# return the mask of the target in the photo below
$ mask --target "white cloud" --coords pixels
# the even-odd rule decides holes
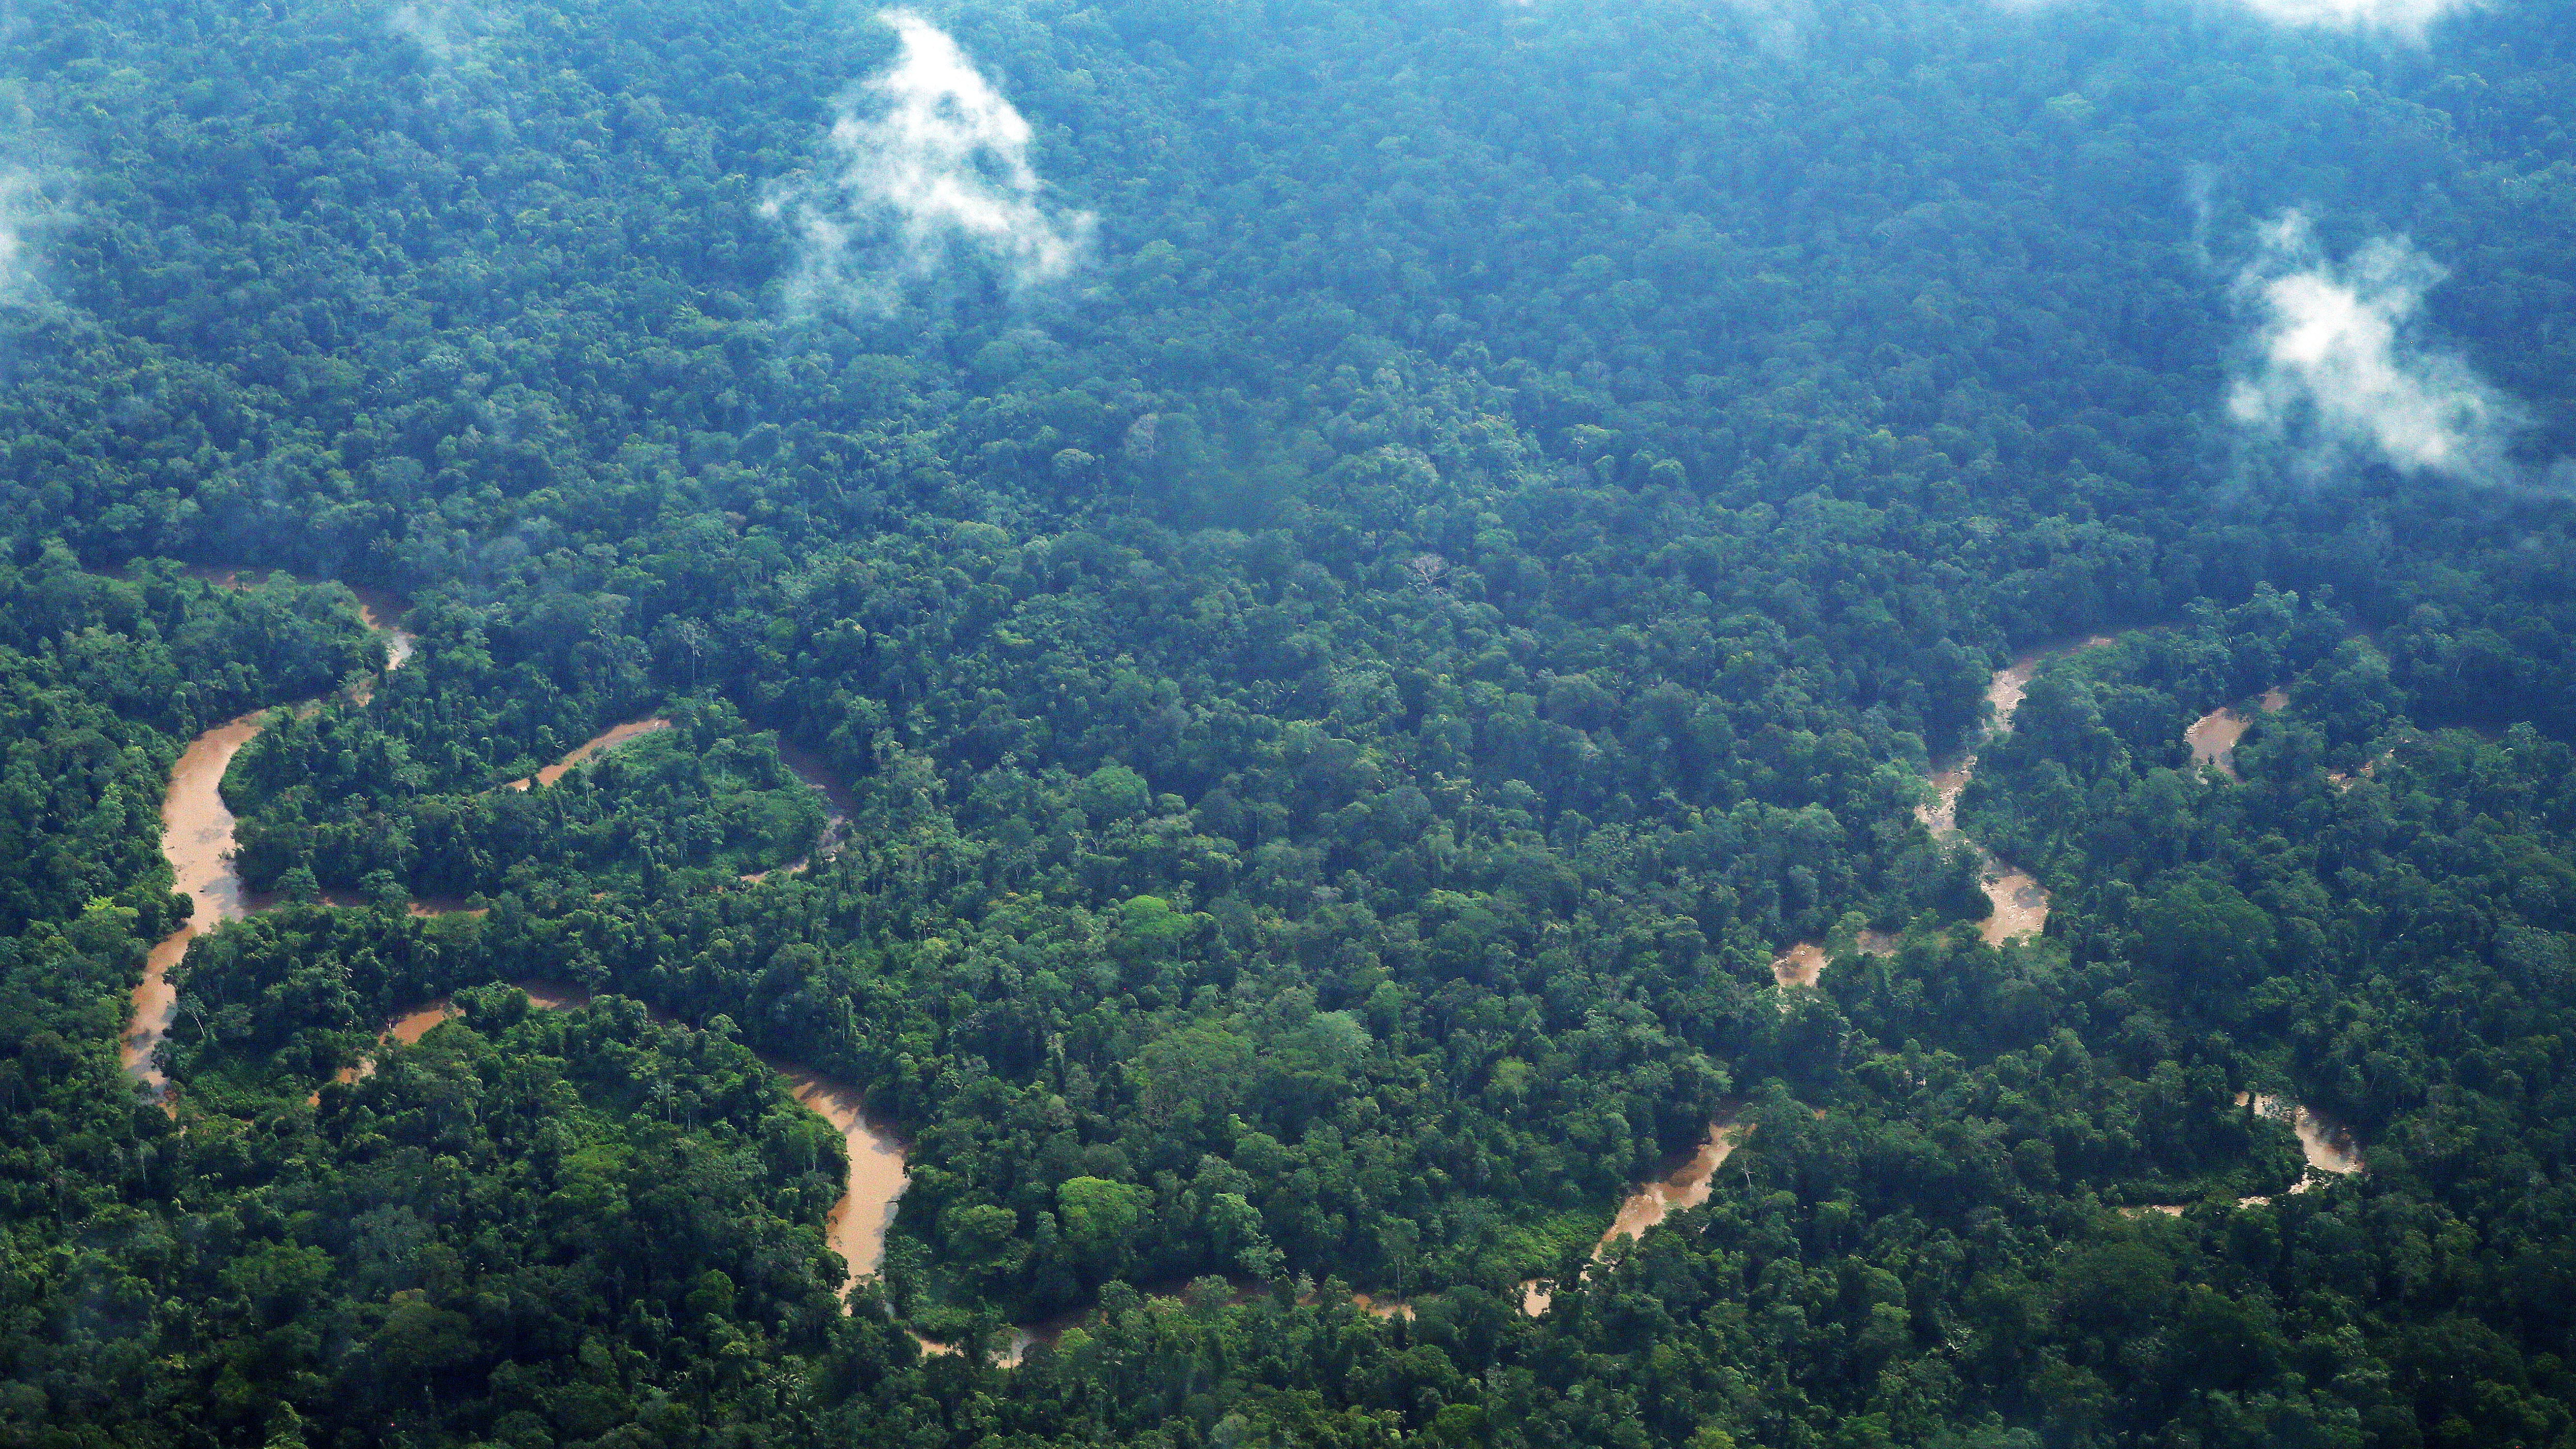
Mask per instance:
[[[1754,37],[1766,50],[1776,53],[1790,53],[1798,48],[1804,35],[1812,28],[1815,18],[1812,0],[1729,0]]]
[[[414,42],[431,62],[441,66],[450,65],[473,48],[481,20],[474,7],[459,0],[409,0],[388,13],[386,20],[387,31]]]
[[[2420,41],[2434,22],[2451,13],[2476,8],[2482,0],[2240,0],[2246,6],[2276,23],[2363,32],[2389,33]]]
[[[1027,120],[980,74],[951,37],[912,12],[890,9],[877,18],[897,31],[901,47],[893,66],[844,95],[828,141],[829,164],[822,175],[774,194],[763,208],[796,231],[801,253],[791,292],[800,305],[830,304],[875,309],[890,306],[902,285],[940,273],[959,252],[981,256],[1014,292],[1062,279],[1079,267],[1087,252],[1094,217],[1052,206],[1029,157],[1032,130]]]
[[[2359,461],[2378,461],[2405,473],[2434,473],[2458,479],[2501,481],[2513,475],[2505,447],[2521,419],[2520,408],[2455,355],[2424,343],[2417,317],[2424,295],[2445,273],[2403,238],[2376,238],[2340,264],[2322,256],[2305,215],[2293,210],[2263,229],[2258,255],[2239,276],[2238,296],[2259,318],[2250,358],[2229,391],[2228,411],[2237,424],[2295,449],[2312,474]]]
[[[2483,8],[2489,0],[2197,0],[2203,6],[2233,6],[2250,12],[2276,25],[2337,30],[2362,35],[2391,37],[2422,45],[2434,24],[2449,16]],[[2060,0],[1991,0],[2001,10],[2033,12],[2049,9]]]
[[[39,293],[28,232],[42,219],[44,202],[33,174],[13,166],[0,166],[0,303],[23,303],[35,300]]]

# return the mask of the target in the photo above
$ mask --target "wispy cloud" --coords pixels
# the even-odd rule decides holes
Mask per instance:
[[[1728,0],[1755,39],[1768,51],[1782,53],[1795,51],[1815,21],[1813,0]]]
[[[2358,35],[2388,37],[2422,45],[2435,23],[2452,15],[2484,8],[2489,0],[2197,0],[2202,6],[2234,6],[2281,26],[2337,30]],[[1992,0],[2000,9],[2033,12],[2050,9],[2060,0]]]
[[[889,10],[878,17],[899,35],[900,50],[892,66],[844,95],[827,146],[828,164],[820,175],[772,194],[763,210],[794,229],[800,253],[790,295],[800,305],[880,310],[893,304],[904,285],[942,273],[961,253],[982,259],[1015,293],[1064,278],[1082,264],[1095,218],[1053,205],[1030,159],[1030,123],[978,72],[951,36],[909,11]]]
[[[17,166],[0,164],[0,304],[22,304],[37,300],[40,294],[30,233],[41,220],[45,206],[34,174]]]
[[[2253,434],[2289,445],[2311,475],[2366,460],[2383,463],[2404,473],[2432,473],[2463,480],[2504,481],[2514,474],[2506,448],[2522,411],[2458,356],[2425,342],[2418,316],[2425,292],[2446,274],[2403,238],[2376,238],[2339,264],[2323,255],[2305,214],[2292,210],[2263,229],[2257,255],[2239,276],[2238,295],[2258,320],[2248,360],[2229,391],[2228,412]]]
[[[2280,24],[2391,34],[2420,41],[2433,23],[2452,13],[2478,8],[2483,0],[2240,0],[2245,6]]]
[[[415,43],[429,60],[440,66],[450,65],[471,52],[481,25],[479,11],[463,0],[408,0],[387,13],[386,30]]]

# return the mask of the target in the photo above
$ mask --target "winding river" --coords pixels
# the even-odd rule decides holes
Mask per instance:
[[[1979,860],[1981,888],[1991,908],[1980,928],[1981,937],[1992,947],[2043,931],[2049,914],[2050,894],[2032,875],[2007,863],[1961,831],[1956,820],[1959,799],[1973,779],[1978,759],[1973,747],[1953,761],[1936,764],[1929,777],[1931,798],[1917,806],[1916,817],[1939,843],[1966,843]],[[2110,635],[2093,635],[2028,650],[1992,675],[1984,697],[1992,709],[1984,739],[2007,734],[2032,680],[2046,662],[2113,642]],[[1829,959],[1821,943],[1800,941],[1782,953],[1771,963],[1776,983],[1783,988],[1816,986]],[[1864,931],[1858,949],[1874,954],[1889,954],[1897,942],[1884,933]]]
[[[1994,946],[2044,930],[2049,910],[2049,893],[2027,872],[2008,864],[1958,829],[1956,815],[1959,798],[1974,776],[1978,755],[1972,750],[1955,763],[1933,773],[1934,799],[1918,807],[1918,819],[1942,842],[1962,841],[1974,851],[1980,863],[1981,887],[1990,904],[1990,913],[1980,929],[1983,940]],[[2010,733],[2019,707],[2039,669],[2049,661],[2113,642],[2109,636],[2093,635],[2078,640],[2027,651],[1993,676],[1985,696],[1993,711],[1988,738]]]
[[[2232,754],[2254,721],[2254,716],[2232,707],[2220,709],[2202,717],[2186,729],[2185,738],[2195,763],[2211,765],[2229,778],[2237,778]],[[2275,687],[2265,692],[2256,702],[2260,713],[2277,713],[2287,708],[2290,698],[2285,688]]]
[[[235,754],[259,732],[267,712],[258,711],[229,720],[191,740],[174,767],[162,806],[163,849],[174,870],[176,888],[194,903],[190,918],[150,950],[143,979],[132,994],[132,1015],[119,1052],[126,1070],[174,1112],[167,1079],[153,1059],[178,1009],[169,974],[195,938],[275,904],[272,898],[247,892],[233,864],[235,818],[222,800],[221,781]],[[906,1144],[891,1126],[870,1116],[858,1089],[795,1061],[763,1055],[799,1102],[841,1131],[849,1157],[845,1192],[826,1218],[827,1242],[852,1270],[843,1293],[879,1268],[898,1199],[906,1186]],[[818,756],[782,744],[781,755],[800,778],[827,797],[833,820],[820,854],[836,841],[853,803],[849,792]],[[393,624],[404,608],[391,594],[355,589],[363,621],[386,638],[389,670],[409,662],[416,640]],[[550,785],[583,760],[670,722],[659,717],[617,725],[510,789]],[[387,1022],[380,1039],[411,1045],[455,1011],[441,998],[400,1013]],[[577,988],[541,981],[515,982],[541,1010],[579,1007],[591,999]],[[228,587],[246,586],[232,571],[192,571]],[[373,1068],[372,1058],[336,1074],[341,1081],[355,1081]],[[362,705],[373,696],[373,680],[350,691]],[[415,914],[442,913],[437,903],[415,902]]]
[[[537,785],[552,786],[571,770],[594,756],[641,736],[670,728],[674,722],[664,716],[653,716],[638,720],[617,724],[577,746],[557,762],[540,768],[535,775],[507,782],[503,788],[525,792]]]
[[[195,903],[191,918],[151,950],[121,1055],[128,1070],[168,1104],[167,1081],[151,1059],[177,1008],[167,975],[196,937],[272,904],[245,891],[231,864],[234,819],[221,798],[220,782],[234,755],[260,730],[264,714],[255,712],[220,724],[191,741],[174,768],[162,808],[163,842],[180,890]],[[829,1246],[850,1268],[849,1288],[878,1271],[898,1200],[907,1184],[905,1141],[888,1125],[871,1117],[857,1089],[793,1061],[763,1056],[798,1100],[842,1132],[848,1155],[848,1180],[826,1223]],[[1974,751],[1932,773],[1932,796],[1916,813],[1937,840],[1963,841],[1977,852],[1992,912],[1980,933],[1994,945],[2043,929],[2050,904],[2044,887],[1959,832],[1955,809],[1977,765]],[[1620,1237],[1637,1238],[1673,1213],[1708,1201],[1717,1173],[1751,1130],[1733,1108],[1720,1114],[1693,1153],[1625,1197],[1591,1256],[1603,1263]],[[2351,1173],[2362,1167],[2349,1135],[2308,1110],[2254,1098],[2255,1110],[2291,1119],[2316,1173]],[[2049,659],[2108,642],[2098,636],[2025,653],[1994,675],[1985,696],[1994,709],[1990,735],[2007,733],[2033,676]],[[828,826],[811,859],[830,855],[855,808],[848,790],[818,755],[781,741],[781,759],[826,799]],[[671,724],[654,717],[616,725],[545,768],[505,787],[522,790],[550,784],[596,753]],[[2250,721],[2222,710],[2192,726],[2194,756],[2233,774],[2229,753]],[[391,622],[401,614],[399,600],[371,591],[356,591],[366,625],[386,636],[389,671],[411,659],[415,641]],[[1775,976],[1782,987],[1815,985],[1828,960],[1821,944],[1803,941],[1774,961]],[[443,998],[397,1014],[379,1039],[412,1045],[456,1010]],[[544,981],[513,982],[541,1009],[577,1008],[591,999],[575,988]],[[1081,1314],[1018,1330],[1003,1362],[1010,1363]],[[1522,1310],[1533,1317],[1546,1312],[1553,1293],[1536,1279],[1523,1286]],[[1353,1301],[1380,1318],[1410,1317],[1411,1306],[1359,1294]],[[1892,950],[1893,942],[1873,931],[1860,943],[1864,950]],[[339,1073],[352,1081],[372,1070],[372,1057]],[[2262,709],[2279,709],[2287,698],[2277,689],[2263,696]],[[373,693],[373,680],[351,690],[362,705]],[[774,872],[793,875],[809,863],[801,859]],[[206,574],[232,585],[232,575]]]
[[[826,1243],[851,1269],[842,1291],[845,1302],[860,1280],[873,1276],[882,1262],[897,1203],[908,1182],[906,1166],[907,1143],[891,1125],[869,1114],[859,1090],[794,1060],[761,1053],[761,1060],[780,1076],[796,1100],[835,1127],[843,1136],[847,1161],[845,1190],[826,1216]],[[444,996],[397,1014],[388,1020],[378,1039],[413,1046],[438,1024],[460,1013]],[[587,1007],[593,997],[578,987],[538,979],[509,982],[527,996],[532,1007],[545,1011]],[[334,1075],[336,1080],[356,1081],[372,1073],[374,1062],[371,1057]],[[653,1019],[667,1023],[672,1019],[656,1010]]]
[[[158,1095],[166,1093],[167,1080],[152,1058],[176,1011],[176,995],[167,978],[192,940],[226,921],[244,918],[255,906],[232,867],[234,818],[221,799],[220,782],[234,755],[260,730],[263,714],[253,713],[230,720],[201,734],[186,747],[175,766],[162,808],[163,848],[174,870],[176,890],[193,902],[190,918],[150,950],[143,979],[132,994],[131,1024],[119,1051],[126,1069]]]
[[[1752,1125],[1740,1119],[1741,1103],[1729,1103],[1713,1119],[1703,1140],[1690,1154],[1671,1164],[1662,1175],[1638,1185],[1623,1199],[1611,1223],[1597,1243],[1582,1276],[1588,1280],[1592,1266],[1606,1262],[1614,1245],[1622,1238],[1638,1239],[1676,1212],[1705,1204],[1711,1196],[1717,1172],[1751,1133]],[[1541,1316],[1553,1302],[1553,1293],[1541,1279],[1521,1284],[1521,1308],[1528,1317]]]

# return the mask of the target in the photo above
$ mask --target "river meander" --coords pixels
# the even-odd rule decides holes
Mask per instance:
[[[234,756],[261,730],[266,710],[228,720],[190,741],[175,765],[162,803],[163,849],[173,868],[175,888],[193,901],[190,919],[151,949],[119,1053],[125,1069],[173,1110],[166,1077],[152,1058],[172,1022],[178,999],[168,977],[195,938],[274,905],[274,900],[247,892],[233,864],[235,818],[222,798],[221,781]],[[906,1181],[906,1143],[890,1126],[869,1116],[859,1090],[799,1062],[763,1055],[796,1099],[842,1132],[849,1160],[845,1191],[826,1219],[827,1242],[851,1269],[850,1283],[873,1274],[882,1263],[886,1236]],[[398,668],[413,656],[414,639],[393,624],[404,608],[394,596],[355,589],[364,623],[387,639],[387,669]],[[614,726],[512,788],[550,785],[586,758],[670,723],[655,717]],[[827,798],[836,832],[849,819],[852,795],[816,754],[782,744],[781,754],[797,775]],[[381,1039],[412,1045],[455,1010],[441,998],[403,1011],[387,1022]],[[586,1005],[588,994],[556,982],[515,982],[541,1010]],[[373,1068],[371,1059],[338,1072],[339,1080],[354,1081]],[[199,570],[200,575],[232,587],[240,582],[231,571]],[[373,680],[355,686],[351,696],[363,705],[373,694]],[[445,913],[443,903],[414,902],[415,914]]]
[[[1973,747],[1952,761],[1936,763],[1928,778],[1930,796],[1916,807],[1916,818],[1940,843],[1964,843],[1978,859],[1981,889],[1989,903],[1989,913],[1980,927],[1981,938],[1994,946],[2043,932],[2049,915],[2050,894],[2031,874],[2006,862],[1960,830],[1956,818],[1960,798],[1974,777],[1978,759]],[[1985,696],[1992,716],[1984,738],[2007,734],[2036,674],[2048,661],[2113,642],[2108,635],[2094,635],[2026,651],[1992,674]],[[1782,988],[1816,986],[1829,959],[1821,943],[1800,941],[1773,960],[1774,979]],[[1882,933],[1865,932],[1860,949],[1885,955],[1895,944]]]
[[[2185,738],[2195,763],[2211,765],[2231,779],[2236,777],[2233,759],[2234,750],[2254,722],[2254,716],[2228,706],[2203,716],[2186,729]],[[2289,697],[2285,689],[2276,686],[2259,697],[2256,708],[2262,713],[2276,713],[2288,707]]]
[[[891,1125],[871,1116],[858,1089],[794,1060],[762,1052],[761,1060],[780,1076],[793,1097],[843,1135],[847,1164],[844,1192],[826,1216],[826,1243],[850,1268],[843,1296],[880,1267],[898,1201],[908,1182],[906,1166],[907,1143]],[[414,1046],[434,1027],[459,1013],[451,1001],[443,996],[398,1013],[388,1020],[378,1040]],[[534,979],[509,982],[528,997],[531,1006],[543,1010],[576,1009],[590,1004],[591,994],[563,983]],[[371,1057],[336,1073],[338,1081],[356,1081],[371,1073],[374,1063]]]
[[[163,804],[163,844],[180,890],[195,903],[191,919],[151,950],[121,1054],[128,1071],[164,1095],[168,1083],[151,1058],[177,1006],[167,975],[196,937],[273,904],[246,892],[232,865],[234,821],[219,788],[230,761],[262,726],[264,711],[223,722],[191,742],[176,763]],[[795,1061],[763,1056],[799,1101],[842,1132],[849,1162],[845,1192],[827,1216],[827,1241],[850,1268],[850,1285],[877,1272],[906,1177],[906,1143],[890,1126],[871,1117],[858,1090]],[[1963,841],[1977,852],[1992,912],[1981,930],[1994,945],[2045,928],[2049,895],[2034,881],[1959,832],[1955,808],[1977,765],[1973,751],[1931,774],[1932,795],[1917,815],[1937,839]],[[1599,1264],[1621,1237],[1638,1238],[1675,1212],[1706,1202],[1719,1169],[1751,1131],[1730,1112],[1720,1114],[1694,1152],[1625,1197],[1591,1256]],[[2255,1109],[2293,1119],[2310,1166],[2320,1173],[2351,1173],[2362,1165],[2349,1135],[2310,1112],[2262,1098]],[[2108,641],[2095,637],[2026,653],[1992,677],[1986,696],[1994,712],[1990,734],[2006,733],[2035,673],[2048,659]],[[828,854],[855,807],[848,789],[814,752],[781,742],[781,757],[799,777],[825,796],[831,820],[815,854]],[[613,726],[510,789],[550,785],[587,758],[671,723],[656,716]],[[387,637],[388,670],[412,657],[413,639],[392,625],[400,603],[372,591],[357,593],[365,623]],[[2230,710],[2193,726],[2194,753],[2228,771],[2227,753],[2245,729]],[[411,1045],[455,1011],[440,998],[389,1019],[381,1039]],[[1773,968],[1783,987],[1815,984],[1828,960],[1823,947],[1809,941],[1784,952]],[[555,982],[513,982],[542,1010],[587,1005],[588,994]],[[1535,1281],[1524,1286],[1522,1307],[1531,1317],[1546,1312],[1553,1294]],[[1020,1329],[1005,1363],[1049,1336],[1050,1323]],[[1376,1317],[1410,1316],[1411,1307],[1360,1295],[1354,1300]],[[338,1074],[353,1081],[373,1068],[369,1059]],[[352,691],[361,704],[373,694],[370,680]],[[2262,700],[2266,710],[2278,708],[2276,690]],[[777,873],[802,871],[802,859]]]

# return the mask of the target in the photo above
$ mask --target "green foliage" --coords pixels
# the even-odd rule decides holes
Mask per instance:
[[[938,7],[980,68],[1026,113],[1049,200],[1099,215],[1098,248],[1069,286],[1014,292],[964,257],[856,312],[791,298],[792,239],[761,203],[824,169],[827,106],[888,54],[882,29],[805,4],[29,4],[12,13],[15,257],[0,347],[0,1445],[1445,1445],[1729,1449],[2557,1445],[2571,1434],[2568,1026],[2576,983],[2576,549],[2564,500],[2347,468],[2321,480],[2222,420],[2253,225],[2295,205],[2349,246],[2403,231],[2454,272],[2426,303],[2437,333],[2528,411],[2525,462],[2576,453],[2567,14],[2500,5],[2405,44],[2134,5],[1416,3]],[[280,900],[189,948],[169,1050],[175,1117],[137,1096],[112,1054],[146,947],[180,924],[157,848],[159,783],[190,739],[271,709],[225,780],[243,880]],[[903,1127],[911,1165],[881,1277],[842,1315],[823,1235],[843,1152],[754,1052],[814,1063]],[[1988,946],[1974,857],[1916,819],[1930,762],[1975,747],[1962,827],[2054,892],[2045,935]],[[1613,1203],[1732,1113],[1749,1128],[1701,1206],[1592,1264]],[[337,585],[200,576],[250,562],[403,587],[418,653],[396,670]],[[2150,624],[2040,671],[2008,737],[1978,740],[1988,674],[2034,640]],[[2369,1171],[2302,1190],[2299,1140],[2254,1097],[2302,1101],[2357,1132]],[[2280,685],[2224,775],[2191,764],[2186,726]],[[674,721],[536,790],[505,788],[656,709]],[[1767,963],[1793,941],[1830,943],[1819,990],[1777,991]],[[380,1050],[385,1019],[445,995],[464,1017]],[[600,994],[550,1014],[498,983],[542,978]],[[1004,1367],[1005,1325],[1079,1321]]]

